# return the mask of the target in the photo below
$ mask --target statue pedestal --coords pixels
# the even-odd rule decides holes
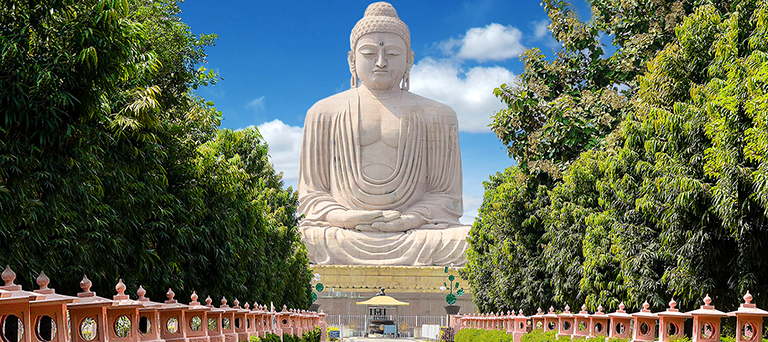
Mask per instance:
[[[385,288],[387,294],[401,301],[410,302],[409,306],[401,306],[397,308],[397,314],[407,316],[444,316],[447,291],[443,292],[439,289],[447,281],[448,275],[444,271],[444,267],[438,266],[378,266],[356,265],[313,265],[313,273],[321,274],[321,281],[326,289],[318,294],[317,302],[328,315],[367,315],[367,307],[363,305],[356,305],[357,302],[366,300],[378,293],[381,288]],[[460,305],[463,313],[477,312],[477,307],[472,301],[472,296],[469,291],[467,282],[459,276],[458,272],[451,270],[467,293],[463,296],[459,297],[455,305]]]

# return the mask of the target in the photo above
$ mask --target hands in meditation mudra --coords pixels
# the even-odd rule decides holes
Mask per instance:
[[[308,249],[310,262],[314,264],[373,265],[461,265],[465,262],[466,236],[470,227],[460,225],[459,218],[462,214],[462,179],[457,116],[450,107],[408,92],[409,75],[414,59],[408,27],[400,20],[394,8],[389,3],[377,2],[368,7],[363,18],[355,25],[350,38],[349,66],[352,74],[351,89],[319,101],[307,113],[304,130],[298,188],[300,205],[299,212],[304,215],[300,228],[303,241]]]

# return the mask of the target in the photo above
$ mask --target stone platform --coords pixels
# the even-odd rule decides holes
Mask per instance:
[[[319,293],[317,303],[326,314],[357,315],[367,315],[366,306],[356,305],[356,302],[367,300],[384,288],[387,294],[401,301],[409,302],[410,306],[402,306],[397,309],[398,315],[440,316],[446,314],[443,306],[447,305],[444,299],[448,292],[439,290],[444,283],[450,283],[443,267],[435,266],[376,266],[354,265],[314,265],[313,272],[321,275],[321,281],[325,287],[324,291]],[[455,305],[461,305],[461,313],[477,312],[477,308],[472,301],[467,282],[461,278],[456,270],[451,270],[450,274],[454,275],[466,292],[464,296],[459,297]]]

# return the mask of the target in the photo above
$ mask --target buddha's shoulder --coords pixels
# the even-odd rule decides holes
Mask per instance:
[[[333,114],[338,113],[339,109],[350,105],[350,101],[358,98],[353,88],[346,91],[341,92],[317,101],[308,111],[308,115],[314,115]]]
[[[422,109],[427,113],[433,114],[439,117],[456,117],[454,110],[449,106],[440,102],[430,99],[414,93],[408,92],[407,98],[404,98],[404,104],[415,107],[418,107]]]

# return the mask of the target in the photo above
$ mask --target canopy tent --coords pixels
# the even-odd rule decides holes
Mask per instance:
[[[400,301],[396,299],[385,294],[385,289],[381,287],[380,292],[373,297],[368,300],[361,302],[356,302],[357,305],[380,306],[378,307],[396,306],[409,305],[409,303]]]
[[[380,293],[365,301],[355,303],[358,305],[364,305],[368,306],[369,315],[366,318],[370,333],[381,334],[387,335],[391,334],[396,336],[397,334],[396,316],[388,316],[386,311],[390,308],[396,310],[397,306],[409,305],[409,303],[400,301],[390,296],[387,296],[382,288]]]
[[[409,305],[409,303],[400,301],[392,297],[385,295],[377,295],[367,300],[360,302],[356,302],[357,305],[380,306],[384,307],[391,306],[398,306]]]

